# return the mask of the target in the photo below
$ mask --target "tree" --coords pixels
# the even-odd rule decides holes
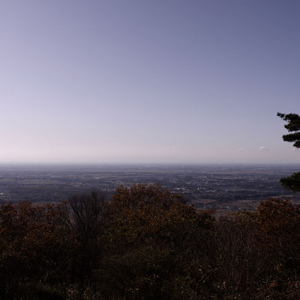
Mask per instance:
[[[77,194],[69,197],[69,203],[71,211],[71,221],[69,225],[77,247],[77,252],[73,257],[74,261],[72,274],[73,280],[78,280],[82,281],[91,274],[90,273],[99,259],[98,257],[100,254],[103,247],[101,244],[101,237],[103,234],[103,230],[108,207],[108,203],[105,199],[105,195],[100,191],[95,190],[88,194]]]
[[[289,132],[295,132],[285,135],[283,135],[283,140],[289,142],[294,142],[293,146],[297,148],[300,148],[300,116],[296,114],[286,114],[278,113],[277,116],[278,116],[285,121],[286,121],[289,123],[284,126],[288,131]]]
[[[121,186],[117,188],[111,202],[111,221],[110,226],[106,232],[105,254],[100,259],[100,268],[94,271],[96,287],[103,299],[181,299],[200,299],[192,296],[204,288],[202,284],[211,281],[210,272],[208,275],[199,273],[199,268],[210,269],[209,264],[205,263],[206,257],[210,256],[212,251],[211,244],[214,219],[209,211],[198,212],[194,207],[186,203],[182,195],[176,194],[157,185],[136,184],[130,187]]]
[[[278,112],[277,115],[278,116],[283,120],[289,122],[284,126],[288,131],[289,132],[293,132],[288,134],[287,134],[282,137],[284,141],[291,142],[292,142],[294,147],[299,148],[300,148],[300,117],[299,115],[290,113],[291,114],[283,114]],[[297,192],[300,191],[300,172],[296,172],[292,176],[283,178],[282,177],[280,181],[283,187],[292,190],[293,192]]]
[[[59,299],[54,295],[58,293],[53,286],[59,286],[65,279],[68,268],[69,258],[72,254],[72,244],[64,224],[69,215],[67,208],[67,203],[49,204],[51,203],[38,205],[25,201],[21,201],[17,204],[7,203],[0,204],[0,299],[36,299],[36,295],[47,291],[48,299]],[[45,295],[39,299],[47,299]]]

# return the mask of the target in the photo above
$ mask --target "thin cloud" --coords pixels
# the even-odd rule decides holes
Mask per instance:
[[[263,146],[259,147],[259,150],[263,151],[268,150],[269,150],[269,149]]]

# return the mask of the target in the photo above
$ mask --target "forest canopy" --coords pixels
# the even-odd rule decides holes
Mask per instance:
[[[300,207],[293,205],[289,200],[271,199],[260,204],[255,212],[238,212],[216,219],[213,211],[199,210],[185,203],[183,197],[164,189],[159,185],[136,184],[130,187],[121,186],[115,192],[112,201],[106,201],[103,193],[95,191],[89,194],[72,195],[67,202],[38,205],[30,202],[2,203],[0,209],[0,299],[185,299],[298,299],[300,275]]]

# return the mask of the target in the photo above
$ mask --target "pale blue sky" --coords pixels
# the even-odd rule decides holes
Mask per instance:
[[[42,0],[0,0],[0,163],[36,162],[55,163],[294,163],[300,163],[300,151],[293,151],[291,144],[282,142],[281,136],[285,133],[284,122],[276,116],[277,112],[288,113],[300,113],[300,0],[281,1],[271,0],[153,0],[149,1],[137,0]]]

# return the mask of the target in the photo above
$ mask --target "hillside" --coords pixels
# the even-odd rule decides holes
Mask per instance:
[[[262,202],[255,212],[239,212],[216,219],[212,210],[198,210],[185,202],[182,195],[172,193],[158,185],[138,185],[117,188],[111,201],[106,201],[104,195],[99,192],[71,196],[68,202],[36,205],[29,202],[3,203],[0,208],[0,299],[259,299],[299,299],[300,265],[300,245],[299,241],[300,209],[288,200],[272,199]]]

